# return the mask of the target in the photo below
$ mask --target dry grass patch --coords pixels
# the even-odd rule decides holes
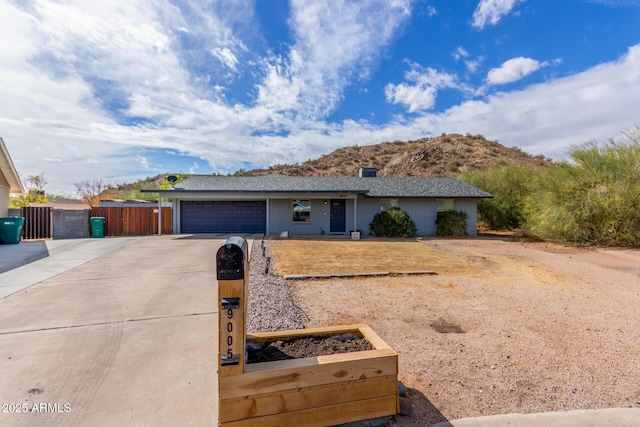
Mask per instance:
[[[477,271],[474,267],[440,249],[434,248],[420,241],[356,240],[297,239],[271,240],[271,249],[274,256],[275,265],[279,273],[285,275],[354,274],[372,272],[390,272],[395,273],[432,270],[439,274],[455,273],[468,274]]]

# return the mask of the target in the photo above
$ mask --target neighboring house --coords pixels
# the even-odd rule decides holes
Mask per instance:
[[[297,177],[277,175],[250,177],[200,175],[191,177],[167,190],[145,190],[173,200],[173,229],[175,233],[265,233],[269,235],[287,231],[292,235],[343,234],[358,230],[365,236],[369,234],[369,225],[376,213],[397,206],[407,212],[415,222],[420,235],[434,235],[436,230],[436,218],[438,210],[452,210],[463,211],[468,214],[467,234],[477,235],[477,199],[494,197],[473,186],[453,178],[438,178],[342,177]]]
[[[2,138],[0,138],[0,217],[4,217],[8,216],[9,202],[9,193],[20,194],[25,192],[24,188],[9,154]]]
[[[30,203],[29,206],[32,207],[50,207],[55,210],[89,210],[92,208],[81,200],[75,199],[54,199],[47,203]]]

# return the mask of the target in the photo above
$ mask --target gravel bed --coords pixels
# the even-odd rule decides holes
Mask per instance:
[[[271,253],[269,240],[260,240],[256,239],[253,243],[251,254],[248,309],[247,318],[247,332],[265,332],[283,330],[302,329],[306,320],[306,315],[294,302],[287,283],[274,267],[273,258]],[[268,259],[271,260],[266,273]]]

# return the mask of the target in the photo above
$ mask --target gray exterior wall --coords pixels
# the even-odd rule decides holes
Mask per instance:
[[[269,200],[269,220],[268,229],[270,234],[278,234],[282,231],[288,231],[293,235],[308,235],[321,234],[323,230],[326,234],[330,234],[330,204],[331,198],[313,199],[308,195],[301,197]],[[292,201],[296,199],[311,200],[311,222],[307,223],[294,222],[292,219]],[[346,233],[354,229],[354,214],[353,216],[354,203],[353,199],[346,199]],[[339,199],[335,197],[332,199]]]
[[[467,234],[473,236],[477,235],[477,199],[457,199],[455,202],[455,209],[458,211],[462,211],[466,212],[468,216],[467,221]]]
[[[340,197],[335,194],[317,194],[293,193],[291,194],[271,194],[256,196],[253,200],[267,200],[267,226],[268,234],[277,235],[283,231],[287,231],[292,235],[320,235],[323,229],[326,234],[330,234],[330,200],[335,199],[346,199],[346,232],[354,230],[360,230],[363,236],[369,236],[370,232],[369,225],[375,215],[381,211],[381,198],[366,198],[359,194],[356,201],[355,194],[346,194]],[[400,208],[406,211],[416,223],[419,235],[436,235],[437,199],[417,198],[399,198]],[[176,233],[180,233],[180,210],[177,204],[180,200],[251,200],[246,194],[229,194],[222,196],[218,194],[210,194],[191,195],[178,199],[174,199],[174,229]],[[477,199],[455,199],[455,210],[467,212],[468,218],[467,235],[477,235]],[[292,222],[292,201],[297,199],[306,200],[311,200],[311,222],[307,223]]]
[[[86,238],[90,237],[90,210],[69,210],[53,209],[53,239],[60,239]]]
[[[403,198],[398,199],[400,208],[408,213],[415,223],[418,230],[418,235],[435,235],[436,231],[437,203],[437,199]],[[358,213],[358,228],[364,236],[368,236],[370,232],[369,225],[375,214],[381,212],[381,199],[371,199],[360,196],[357,201]],[[455,210],[467,212],[468,217],[467,224],[467,234],[472,235],[477,235],[477,199],[455,199]],[[347,213],[353,212],[348,210]]]
[[[8,181],[2,172],[0,172],[0,217],[4,217],[9,216],[8,212],[10,199],[9,200],[10,192],[10,187]]]
[[[0,217],[4,217],[8,216],[9,200],[9,189],[4,187],[0,187]]]

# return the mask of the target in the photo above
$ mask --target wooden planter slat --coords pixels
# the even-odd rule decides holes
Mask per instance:
[[[339,404],[345,401],[357,401],[375,398],[382,395],[394,396],[397,392],[397,376],[392,375],[384,377],[347,382],[282,391],[251,396],[246,396],[224,400],[224,410],[220,412],[220,422],[228,422],[247,418],[260,417],[277,414],[283,412],[290,412],[302,410],[306,408],[323,407]]]
[[[224,426],[235,427],[281,427],[285,426],[308,427],[328,426],[391,415],[388,408],[395,407],[397,396],[388,396],[380,398],[350,402],[335,405],[320,407],[316,407],[305,410],[293,412],[287,412],[264,417],[253,418],[236,421],[224,424]]]
[[[267,342],[309,336],[331,336],[349,333],[362,336],[372,344],[374,350],[250,364],[245,366],[243,375],[221,376],[219,386],[219,424],[227,426],[331,425],[395,414],[398,406],[397,389],[397,353],[366,325],[349,325],[345,326],[262,333],[247,335],[247,342]]]
[[[314,385],[338,383],[362,379],[368,379],[397,374],[396,354],[386,349],[381,349],[307,358],[258,363],[247,366],[244,375],[220,378],[220,389],[223,399],[260,394]]]

